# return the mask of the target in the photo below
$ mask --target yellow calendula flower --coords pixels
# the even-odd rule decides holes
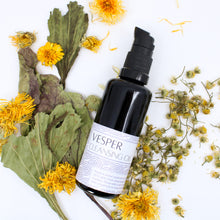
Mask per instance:
[[[1,100],[0,107],[0,130],[4,133],[4,137],[7,137],[14,133],[17,129],[15,125],[19,123],[26,123],[32,116],[32,114],[35,108],[34,99],[25,93],[19,93],[17,97],[16,98],[11,100],[12,101]]]
[[[97,20],[104,22],[110,25],[114,24],[120,21],[124,15],[126,11],[124,8],[122,0],[95,0],[91,2],[90,2],[89,6],[93,14],[97,15]]]
[[[55,170],[49,170],[44,177],[45,178],[40,177],[39,179],[43,182],[37,186],[42,189],[43,188],[47,193],[47,191],[51,194],[52,194],[56,191],[60,192],[64,190],[65,191],[69,194],[70,194],[74,191],[76,183],[75,177],[76,173],[76,171],[75,167],[74,167],[67,162],[64,163],[64,164],[57,162],[57,164]]]
[[[100,45],[101,47],[103,41],[109,36],[109,31],[106,36],[106,37],[101,40],[100,40],[95,36],[89,36],[82,40],[81,46],[94,52],[97,53],[100,48]]]
[[[145,219],[150,220],[159,220],[159,207],[157,206],[158,202],[158,192],[150,188],[148,188],[142,193],[143,192],[138,192],[130,193],[129,195],[125,194],[120,196],[117,204],[117,208],[121,213],[122,220],[131,220],[129,219],[141,220]]]
[[[47,42],[45,45],[39,48],[37,54],[37,58],[42,64],[43,65],[52,67],[52,65],[54,65],[62,59],[64,55],[62,47],[59,44],[55,43]]]
[[[28,47],[32,45],[36,40],[36,36],[35,33],[27,32],[17,32],[15,36],[9,36],[10,39],[11,37],[12,45],[14,46],[18,48],[18,49]]]

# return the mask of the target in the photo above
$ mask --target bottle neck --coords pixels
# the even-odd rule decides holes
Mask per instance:
[[[147,84],[148,80],[148,74],[144,74],[143,72],[129,68],[125,67],[123,67],[120,72],[119,77],[124,79],[129,80],[136,83],[140,85],[144,85]]]
[[[138,85],[143,86],[146,84],[142,82],[141,81],[126,77],[127,76],[120,76],[119,75],[120,79],[125,80],[129,82],[131,82]]]

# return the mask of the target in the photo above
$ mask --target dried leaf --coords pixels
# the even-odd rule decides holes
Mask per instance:
[[[37,62],[37,57],[35,53],[28,47],[27,48],[21,49],[18,52],[20,69],[19,76],[19,93],[27,93],[35,100],[35,104],[39,104],[40,102],[40,98],[39,81],[38,81],[35,69],[38,61]]]
[[[70,103],[57,106],[51,114],[39,113],[35,115],[35,126],[26,137],[22,136],[18,137],[14,135],[10,136],[8,143],[3,146],[3,148],[1,160],[5,166],[11,169],[22,179],[48,201],[49,205],[64,219],[67,219],[58,205],[55,196],[51,195],[43,190],[38,188],[38,184],[40,183],[39,177],[44,175],[49,170],[54,167],[56,161],[60,161],[69,149],[70,145],[76,137],[76,132],[80,125],[81,121],[79,116],[75,112]],[[56,120],[61,118],[61,117],[65,112],[65,117],[60,120]],[[48,138],[44,137],[48,131]]]
[[[76,140],[72,143],[70,150],[67,153],[64,158],[64,161],[67,161],[77,168],[78,168],[83,152],[85,148],[89,133],[92,125],[92,121],[93,121],[90,116],[89,112],[85,105],[85,102],[81,94],[75,93],[69,93],[71,92],[65,94],[70,98],[70,101],[74,107],[78,115],[79,114],[80,115],[82,124],[78,130],[77,132],[77,136]]]
[[[40,88],[39,84],[40,82],[38,78],[38,74],[36,74],[37,57],[35,53],[28,47],[26,48],[20,49],[18,52],[20,70],[19,73],[19,93],[26,93],[30,95],[35,100],[34,103],[38,105],[40,102]],[[22,135],[27,135],[30,129],[32,123],[30,119],[29,124],[22,123],[20,127],[20,131]]]
[[[50,74],[46,75],[40,75],[41,84],[40,89],[41,93],[40,98],[40,102],[38,106],[36,108],[36,112],[41,112],[50,113],[57,105],[67,103],[68,101],[64,93],[63,86],[59,83],[59,79],[55,76]]]
[[[48,131],[48,134],[47,141],[50,147],[56,156],[53,157],[53,167],[55,166],[57,161],[61,161],[69,149],[72,143],[76,141],[77,137],[78,130],[80,129],[82,124],[80,115],[78,115],[72,107],[71,103],[69,103],[62,105],[58,105],[50,115],[49,121],[49,125],[46,131],[46,135]]]
[[[63,59],[56,64],[59,74],[61,78],[61,83],[65,88],[65,81],[68,74],[77,56],[80,49],[80,42],[86,31],[88,27],[88,15],[83,12],[83,7],[77,4],[77,2],[70,2],[68,5],[68,12],[63,17],[59,9],[55,9],[51,12],[50,17],[48,21],[48,26],[50,34],[51,35],[47,37],[49,42],[57,43],[61,45],[65,54]]]

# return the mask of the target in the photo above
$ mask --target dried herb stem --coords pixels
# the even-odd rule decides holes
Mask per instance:
[[[96,204],[99,208],[106,216],[109,220],[113,220],[113,219],[109,213],[100,205],[94,197],[94,196],[90,194],[85,192],[86,195]]]

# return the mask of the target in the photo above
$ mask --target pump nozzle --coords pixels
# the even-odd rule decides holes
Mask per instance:
[[[149,33],[137,27],[135,29],[135,34],[134,32],[135,38],[131,50],[128,54],[125,61],[124,66],[121,71],[120,76],[120,77],[129,78],[140,82],[144,84],[146,84],[148,79],[148,74],[151,66],[152,60],[152,55],[154,47],[154,40],[150,35]]]

